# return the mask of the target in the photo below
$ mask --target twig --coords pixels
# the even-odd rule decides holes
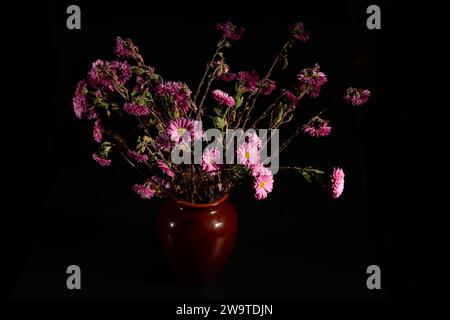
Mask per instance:
[[[217,46],[217,48],[213,55],[211,59],[207,64],[205,71],[202,77],[195,95],[193,100],[195,105],[196,104],[198,96],[200,93],[202,87],[210,69],[217,55],[221,49],[222,49],[225,42],[225,37],[222,37]],[[197,119],[201,113],[201,105],[200,105],[197,111]]]

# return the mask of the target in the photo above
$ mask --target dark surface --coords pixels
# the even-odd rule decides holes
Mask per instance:
[[[353,1],[330,5],[303,3],[301,11],[286,9],[284,16],[274,9],[255,15],[218,14],[198,16],[162,15],[151,10],[125,6],[82,4],[82,31],[68,31],[65,26],[65,3],[53,6],[52,34],[55,90],[52,103],[48,106],[47,143],[47,167],[44,211],[38,215],[29,214],[26,244],[21,255],[18,281],[13,285],[12,298],[133,298],[172,299],[219,298],[370,299],[416,296],[422,278],[413,276],[422,264],[411,266],[416,252],[409,244],[417,245],[417,241],[405,240],[415,236],[408,226],[417,224],[411,215],[406,220],[396,204],[401,200],[395,190],[408,187],[402,169],[395,177],[380,169],[400,164],[390,152],[390,147],[405,148],[402,131],[393,138],[386,133],[401,112],[402,104],[387,117],[380,116],[393,102],[399,86],[387,74],[396,68],[396,72],[407,72],[397,62],[400,58],[412,62],[418,53],[408,47],[396,52],[391,46],[397,42],[399,32],[387,5],[383,9],[383,30],[369,31],[365,26],[365,3]],[[117,159],[114,166],[106,169],[96,166],[90,156],[94,146],[90,123],[77,120],[73,114],[71,101],[77,82],[85,76],[92,61],[99,58],[112,60],[115,36],[131,37],[139,47],[145,60],[167,79],[186,81],[194,89],[216,42],[215,22],[230,19],[248,29],[245,37],[230,51],[228,60],[234,69],[255,69],[261,73],[265,71],[283,41],[287,25],[301,19],[313,36],[309,44],[297,46],[292,52],[288,72],[274,77],[284,86],[301,69],[318,62],[330,78],[319,99],[302,101],[300,107],[304,112],[300,119],[305,119],[338,96],[350,85],[370,88],[374,94],[369,104],[357,110],[336,104],[327,116],[332,119],[333,135],[322,141],[301,136],[281,157],[281,165],[342,166],[346,173],[346,187],[342,197],[334,201],[307,185],[300,177],[286,173],[275,175],[275,188],[266,201],[257,202],[244,186],[231,195],[238,212],[239,226],[237,242],[229,263],[216,283],[205,286],[183,286],[176,284],[162,258],[153,225],[161,202],[139,200],[129,188],[139,178]],[[75,292],[66,289],[66,267],[72,264],[80,265],[82,272],[82,290]],[[369,291],[366,286],[366,267],[372,264],[380,265],[382,272],[382,291]]]

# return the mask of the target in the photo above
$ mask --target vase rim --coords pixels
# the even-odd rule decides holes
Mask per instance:
[[[196,204],[182,200],[179,199],[173,196],[170,197],[176,202],[181,205],[190,207],[195,208],[208,208],[216,206],[228,199],[229,195],[228,193],[221,198],[213,202],[207,203]]]

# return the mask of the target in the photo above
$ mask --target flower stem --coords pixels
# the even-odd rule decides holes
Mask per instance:
[[[277,55],[268,71],[265,76],[259,83],[264,84],[266,81],[272,74],[275,68],[275,67],[278,63],[283,55],[283,52],[286,51],[292,42],[292,40],[288,40],[283,46],[281,52]],[[249,108],[244,108],[244,110],[247,109],[246,116],[244,117],[244,121],[242,125],[242,127],[245,131],[245,126],[250,117],[251,112],[254,108],[257,99],[259,95],[262,90],[262,86],[260,85],[256,92],[253,96],[253,98]],[[243,114],[245,113],[244,111]]]
[[[260,117],[255,120],[250,127],[251,128],[255,127],[259,122],[260,121],[266,117],[269,111],[271,111],[281,99],[283,95],[280,95],[267,109],[262,113]]]
[[[203,86],[204,82],[215,59],[221,49],[222,49],[225,42],[225,37],[223,37],[219,42],[217,46],[217,48],[213,55],[211,59],[207,64],[205,71],[202,77],[200,82],[193,100],[194,104],[196,104],[197,100],[198,97]],[[197,111],[197,120],[201,114],[201,107],[200,105]]]
[[[203,104],[207,96],[212,83],[214,81],[215,77],[215,73],[212,73],[208,81],[207,86],[201,101],[198,107],[197,116],[197,120],[201,120],[200,119],[202,115],[203,109],[202,111]]]

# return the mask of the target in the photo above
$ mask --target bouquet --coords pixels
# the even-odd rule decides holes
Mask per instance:
[[[246,181],[251,181],[256,199],[265,199],[273,189],[274,177],[278,170],[279,155],[298,135],[305,134],[319,139],[328,136],[332,129],[328,120],[323,117],[326,108],[304,123],[300,123],[288,138],[280,144],[278,130],[285,124],[294,120],[300,99],[316,98],[327,81],[327,77],[318,64],[300,70],[291,88],[278,88],[273,76],[274,72],[284,70],[288,65],[288,53],[294,44],[308,42],[310,35],[299,21],[289,28],[289,37],[263,77],[253,70],[233,70],[226,60],[225,53],[243,36],[245,29],[227,22],[216,24],[221,37],[198,85],[193,92],[185,82],[164,80],[151,65],[146,64],[138,48],[131,40],[117,37],[114,61],[96,60],[85,78],[78,83],[73,101],[75,115],[80,119],[87,119],[93,121],[93,137],[99,148],[91,156],[100,166],[108,167],[121,158],[137,171],[142,177],[132,188],[140,197],[147,199],[168,195],[193,203],[209,203],[219,199]],[[286,167],[300,173],[308,182],[319,185],[334,198],[338,198],[344,190],[344,171],[336,166],[330,173],[311,167]],[[368,89],[348,88],[341,98],[357,108],[367,102],[371,94]],[[261,95],[272,101],[266,105],[261,104]]]

